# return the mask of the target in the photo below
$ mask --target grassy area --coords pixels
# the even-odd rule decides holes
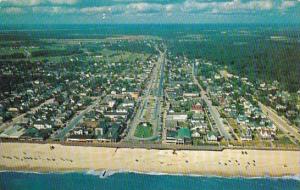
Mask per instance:
[[[262,147],[271,147],[272,145],[271,141],[263,140],[256,139],[257,140],[250,141],[248,142],[244,142],[244,145],[247,146]]]
[[[148,57],[149,59],[150,54],[145,53],[145,54],[140,53],[136,53],[125,51],[114,51],[107,49],[102,49],[102,50],[98,52],[98,54],[103,56],[103,58],[94,58],[95,61],[99,61],[105,59],[110,62],[114,62],[116,63],[125,61],[134,62],[138,60],[139,61],[145,61]]]
[[[238,125],[236,121],[232,118],[227,118],[227,121],[229,125],[230,125],[233,130],[233,132],[237,135],[238,141],[241,136],[242,136],[240,127]]]
[[[278,135],[283,135],[285,133],[281,132],[283,131],[278,129],[276,133]]]
[[[203,139],[204,138],[193,138],[192,140],[192,144],[197,146],[201,145],[205,145],[206,144]]]
[[[285,136],[282,136],[278,137],[278,139],[274,141],[274,144],[278,147],[292,147],[296,145],[288,138],[288,137],[284,135]]]
[[[152,125],[149,123],[142,123],[138,125],[135,132],[135,136],[140,138],[144,138],[151,137],[153,132]]]

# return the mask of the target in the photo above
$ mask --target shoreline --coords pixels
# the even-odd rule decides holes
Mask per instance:
[[[222,151],[207,151],[179,150],[174,153],[173,150],[165,150],[118,148],[67,146],[53,144],[55,147],[54,151],[49,149],[50,144],[5,143],[0,143],[0,170],[15,171],[28,171],[44,173],[59,172],[82,172],[93,171],[97,172],[106,171],[118,172],[123,173],[121,171],[146,174],[153,173],[167,175],[189,175],[231,177],[272,177],[295,176],[300,175],[300,151],[257,150],[244,150],[247,155],[241,153],[242,150],[226,149]]]
[[[119,171],[111,170],[101,170],[97,171],[93,170],[80,170],[68,171],[70,170],[62,171],[39,171],[27,170],[29,171],[23,170],[0,170],[0,174],[3,173],[24,173],[42,175],[59,174],[57,175],[72,174],[81,174],[88,175],[97,176],[103,179],[107,178],[116,174],[135,174],[139,175],[168,176],[175,176],[190,177],[194,177],[217,178],[221,178],[232,179],[236,178],[247,179],[275,179],[273,180],[280,179],[288,179],[293,180],[300,181],[300,174],[294,175],[272,176],[226,176],[222,175],[204,174],[192,174],[176,173],[172,173],[150,172],[142,172],[136,171],[118,170]],[[102,174],[104,171],[108,173],[109,174],[104,176],[106,177],[102,177]]]

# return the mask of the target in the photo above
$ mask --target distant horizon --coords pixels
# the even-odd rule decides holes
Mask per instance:
[[[50,23],[46,24],[0,24],[0,30],[3,31],[16,30],[20,30],[41,29],[41,27],[47,27],[45,30],[51,30],[51,28],[47,28],[50,27],[54,27],[53,29],[60,27],[61,30],[62,29],[69,29],[66,27],[73,27],[77,29],[79,29],[76,27],[82,26],[86,27],[91,26],[95,27],[110,26],[138,27],[157,26],[170,26],[181,27],[179,26],[185,27],[190,26],[194,27],[199,26],[222,27],[226,28],[229,27],[262,27],[271,27],[269,26],[277,27],[281,27],[298,28],[298,26],[300,30],[300,23],[293,24],[289,23],[114,23],[108,24],[110,23],[94,24],[79,24],[61,23],[57,24]],[[80,28],[83,29],[88,29],[86,28]]]
[[[220,23],[278,23],[300,24],[300,0],[266,0],[262,1],[256,0],[166,0],[102,0],[100,1],[88,0],[0,0],[0,19],[2,23],[6,24],[112,24],[149,24],[154,23],[158,24],[173,23],[191,24]]]

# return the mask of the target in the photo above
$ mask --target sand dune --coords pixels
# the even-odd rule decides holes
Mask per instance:
[[[233,176],[273,176],[296,175],[300,175],[300,151],[275,151],[253,150],[239,150],[209,151],[176,151],[175,153],[171,150],[157,150],[135,149],[121,148],[123,149],[96,147],[88,147],[53,145],[55,147],[52,151],[49,144],[2,143],[0,143],[0,169],[5,170],[56,171],[70,171],[93,170],[123,170],[143,172],[179,173],[190,174],[212,175]]]

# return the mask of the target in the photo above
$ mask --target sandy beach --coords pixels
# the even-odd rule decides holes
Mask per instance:
[[[50,149],[50,144],[3,143],[2,143],[0,143],[0,170],[14,170],[48,172],[51,171],[72,171],[95,170],[121,170],[143,172],[171,173],[209,175],[232,176],[275,176],[296,175],[300,175],[300,151],[277,151],[255,150],[232,150],[228,149],[221,151],[179,151],[173,152],[173,150],[154,150],[140,149],[92,147],[66,146],[55,144],[53,150]]]

